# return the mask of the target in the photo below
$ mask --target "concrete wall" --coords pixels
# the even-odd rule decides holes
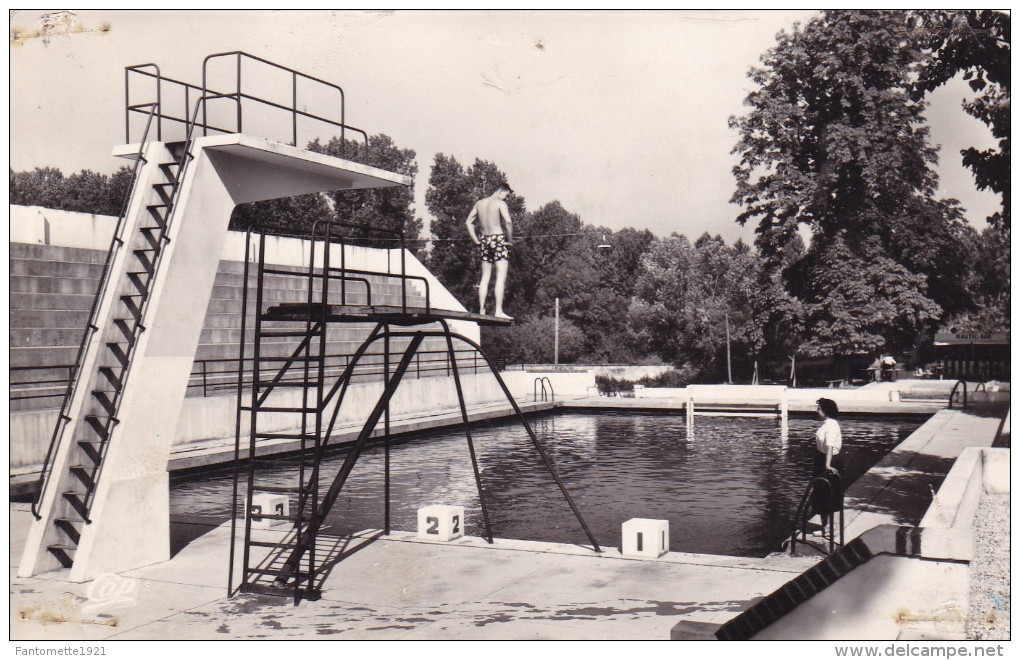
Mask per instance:
[[[1005,448],[977,447],[967,447],[960,453],[939,489],[933,502],[920,522],[920,527],[948,528],[968,532],[973,526],[979,501],[983,493],[1010,493],[1010,450]]]
[[[535,380],[541,378],[548,378],[552,384],[553,392],[557,398],[586,396],[595,385],[595,375],[594,371],[586,372],[532,372],[506,371],[501,374],[511,392],[518,398],[532,397],[534,392]]]
[[[235,432],[236,396],[231,394],[209,397],[186,398],[178,420],[174,442],[175,447],[212,440],[232,438]],[[57,411],[31,411],[10,414],[10,469],[12,474],[27,473],[41,465],[56,419]],[[455,409],[458,404],[452,377],[437,376],[423,379],[405,378],[391,406],[392,415],[430,414]],[[477,368],[461,362],[461,374],[466,403],[470,406],[502,401],[506,398],[492,374],[479,362]],[[354,383],[345,397],[345,403],[338,420],[339,425],[363,421],[382,390],[381,383]],[[592,374],[553,374],[546,374],[552,381],[556,398],[582,396],[595,381]],[[531,400],[536,374],[505,371],[502,375],[508,388],[516,398]],[[293,428],[294,415],[262,413],[260,427],[267,431],[284,431]],[[282,405],[297,405],[300,395],[295,390],[274,395],[273,401]],[[242,437],[248,433],[248,419],[245,414],[242,418]]]

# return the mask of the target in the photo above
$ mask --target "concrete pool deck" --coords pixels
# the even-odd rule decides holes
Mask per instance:
[[[719,626],[817,562],[817,558],[772,556],[761,559],[670,553],[658,559],[627,559],[610,547],[600,556],[581,546],[498,539],[492,546],[475,537],[444,544],[419,541],[408,531],[373,540],[368,532],[355,540],[324,582],[322,600],[294,607],[289,600],[264,596],[226,596],[230,525],[176,524],[190,541],[169,561],[82,584],[68,582],[66,570],[25,579],[16,577],[16,566],[30,521],[27,504],[10,505],[11,640],[220,639],[669,639],[671,628],[681,620]],[[848,490],[848,532],[886,522],[915,525],[931,503],[930,484],[944,476],[964,446],[990,446],[998,427],[999,419],[949,409],[934,416]],[[811,638],[807,629],[793,639]]]

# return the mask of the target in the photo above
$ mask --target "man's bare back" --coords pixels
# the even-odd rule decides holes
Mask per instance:
[[[502,223],[506,223],[506,233],[508,240],[512,241],[512,222],[505,200],[506,195],[500,189],[496,193],[477,202],[469,215],[466,223],[470,233],[475,242],[478,242],[473,223],[477,219],[483,235],[491,235],[504,234]]]

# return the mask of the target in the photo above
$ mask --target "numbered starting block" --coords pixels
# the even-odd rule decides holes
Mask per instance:
[[[264,517],[260,514],[267,514],[277,516],[289,516],[289,499],[284,495],[272,493],[255,493],[252,498],[250,510],[252,528],[267,529],[281,521]]]
[[[669,522],[665,520],[634,518],[622,523],[622,541],[620,551],[623,556],[657,558],[669,551]]]
[[[418,509],[418,538],[445,542],[459,538],[463,536],[464,520],[464,506],[432,505]]]

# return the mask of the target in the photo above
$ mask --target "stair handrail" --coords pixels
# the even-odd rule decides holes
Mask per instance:
[[[144,153],[153,118],[159,107],[159,102],[152,102],[146,124],[135,160],[128,191],[125,196],[101,275],[74,363],[71,367],[68,383],[50,442],[45,456],[37,486],[31,505],[31,512],[37,521],[41,519],[39,508],[51,471],[51,461],[64,427],[71,419],[67,414],[67,409],[77,390],[77,384],[86,350],[93,333],[98,331],[96,315],[106,294],[110,279],[112,264],[124,243],[123,234],[127,213],[134,195],[140,165],[145,162]]]
[[[959,379],[954,385],[949,396],[948,408],[953,409],[953,400],[958,388],[962,385],[963,387],[963,398],[962,405],[963,409],[966,409],[968,404],[967,389],[967,382],[963,379]]]
[[[167,210],[160,240],[169,241],[168,235],[174,218],[182,182],[192,158],[191,149],[193,143],[195,123],[199,109],[208,100],[225,96],[221,94],[204,95],[195,101],[195,109],[189,122],[180,165],[174,178],[171,196],[167,204]],[[134,363],[133,358],[138,343],[137,334],[145,329],[142,323],[152,296],[151,292],[142,299],[137,316],[138,320],[133,329],[133,335],[126,354],[126,363],[119,390],[112,401],[114,409],[112,417],[116,418]],[[82,516],[86,524],[92,524],[89,517],[92,502],[96,489],[92,488],[87,491],[83,504],[86,514]],[[161,248],[155,252],[150,281],[156,279],[165,249]],[[97,466],[92,482],[98,484],[105,462],[105,454]]]
[[[790,540],[790,555],[795,553],[798,531],[803,537],[802,541],[806,543],[806,531],[808,515],[808,506],[815,490],[824,487],[826,497],[832,498],[832,484],[828,476],[817,476],[810,481],[802,497],[794,519],[794,531]],[[839,546],[844,546],[844,495],[842,475],[832,468],[831,473],[835,478],[837,490],[839,494]],[[835,536],[834,531],[835,511],[829,513],[829,555],[835,551]]]

